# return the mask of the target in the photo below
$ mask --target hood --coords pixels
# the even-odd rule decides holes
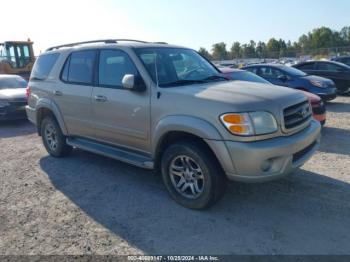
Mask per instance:
[[[258,83],[242,81],[230,81],[228,82],[219,82],[176,87],[167,88],[165,92],[172,92],[212,101],[216,102],[220,102],[228,104],[233,104],[242,108],[249,108],[252,104],[256,105],[260,104],[264,105],[272,103],[272,104],[276,104],[280,107],[284,107],[287,105],[292,103],[297,100],[305,100],[305,96],[301,93],[290,88]]]
[[[13,88],[9,89],[0,89],[0,99],[13,100],[19,100],[26,99],[26,89],[24,88]]]
[[[300,78],[305,79],[311,81],[320,81],[328,84],[329,85],[333,84],[333,81],[329,79],[313,75],[308,75]]]

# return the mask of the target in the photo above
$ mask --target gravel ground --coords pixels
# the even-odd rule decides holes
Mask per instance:
[[[170,199],[161,182],[160,178],[149,172],[106,158],[75,149],[70,157],[63,159],[54,159],[47,154],[33,126],[26,122],[0,123],[0,255],[23,254],[72,254],[76,255],[85,254],[221,254],[350,254],[350,97],[341,97],[328,104],[328,121],[323,131],[323,138],[320,150],[300,171],[284,179],[264,184],[245,184],[231,183],[223,200],[209,210],[202,212],[185,209]]]

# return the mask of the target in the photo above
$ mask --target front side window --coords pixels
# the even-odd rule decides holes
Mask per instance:
[[[58,52],[54,54],[47,54],[39,56],[39,57],[36,61],[33,69],[31,75],[31,80],[44,80],[47,78],[51,71],[59,56]]]
[[[319,70],[328,71],[338,72],[337,71],[341,70],[341,67],[335,64],[324,62],[319,62],[317,66],[318,71]]]
[[[61,79],[68,82],[72,83],[92,85],[93,81],[94,61],[95,61],[96,51],[92,50],[73,52],[67,60],[63,69]]]
[[[208,81],[227,81],[227,79],[219,76],[220,73],[205,59],[196,52],[190,49],[161,47],[163,48],[144,48],[136,49],[136,53],[144,65],[154,82],[156,82],[160,87],[164,87],[186,85],[194,83],[204,83]]]
[[[286,75],[283,72],[275,68],[269,67],[262,67],[258,70],[257,74],[262,77],[267,78],[276,79],[281,76]]]
[[[128,74],[138,75],[138,72],[134,64],[130,58],[125,52],[118,50],[103,50],[100,52],[99,65],[99,83],[101,86],[118,87],[122,87],[122,80],[125,75]]]

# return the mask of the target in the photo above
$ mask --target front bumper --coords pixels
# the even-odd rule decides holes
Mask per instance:
[[[337,90],[338,89],[334,88],[329,92],[325,92],[317,93],[317,94],[321,99],[325,101],[329,101],[334,100],[337,96]]]
[[[228,179],[245,182],[261,182],[279,178],[285,176],[304,164],[312,156],[319,146],[321,126],[317,121],[313,120],[307,128],[296,134],[285,137],[280,137],[262,141],[244,143],[240,142],[226,141],[226,146],[231,157],[233,164],[235,170],[230,171],[224,168]]]

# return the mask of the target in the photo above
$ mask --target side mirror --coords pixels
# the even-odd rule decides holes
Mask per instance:
[[[278,79],[284,82],[285,82],[290,79],[285,75],[281,75],[277,77],[279,78]]]
[[[146,86],[142,78],[134,75],[132,74],[127,74],[123,77],[122,81],[122,85],[125,89],[134,90],[132,91],[142,92],[146,90]]]

